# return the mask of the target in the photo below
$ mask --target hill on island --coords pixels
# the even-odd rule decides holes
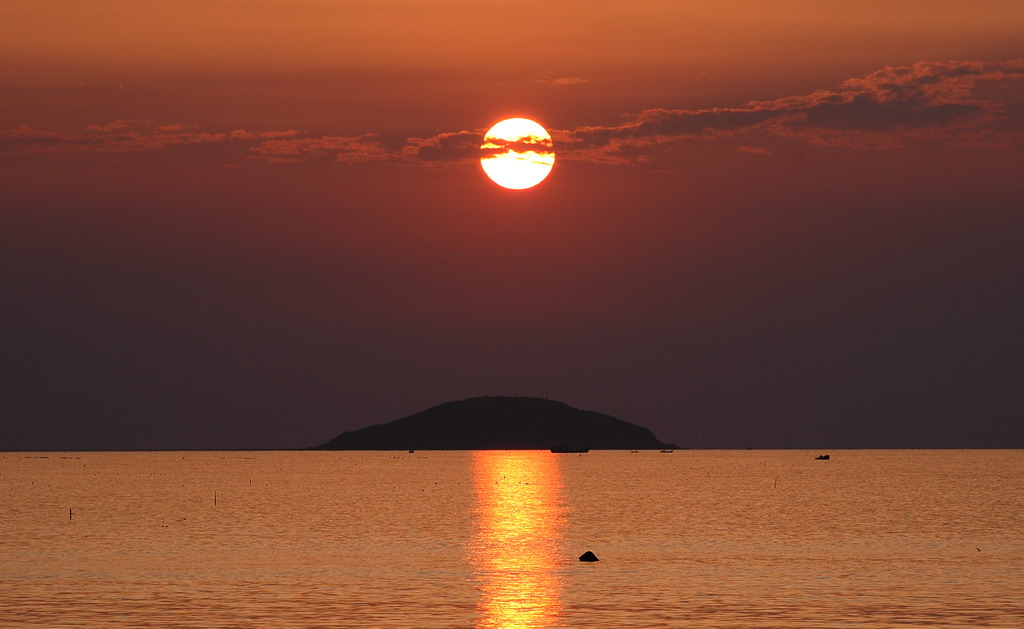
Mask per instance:
[[[414,449],[437,450],[584,448],[595,449],[655,449],[676,448],[673,444],[660,442],[649,429],[602,413],[576,409],[561,402],[531,397],[477,397],[465,400],[445,403],[397,420],[343,433],[335,438],[314,448],[326,450],[401,450]]]

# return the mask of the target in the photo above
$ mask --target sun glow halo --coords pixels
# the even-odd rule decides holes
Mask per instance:
[[[519,190],[533,187],[545,179],[552,169],[555,159],[552,139],[549,133],[537,122],[523,118],[510,118],[497,123],[485,134],[481,150],[484,154],[481,158],[481,166],[489,178],[499,185],[508,189]]]

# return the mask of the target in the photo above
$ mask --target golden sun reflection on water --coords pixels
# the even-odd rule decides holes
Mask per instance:
[[[478,451],[473,453],[473,474],[475,489],[475,524],[471,548],[471,560],[483,593],[480,627],[552,627],[561,611],[560,594],[562,585],[557,566],[561,559],[560,546],[564,524],[564,508],[561,496],[561,478],[556,457],[546,451]]]

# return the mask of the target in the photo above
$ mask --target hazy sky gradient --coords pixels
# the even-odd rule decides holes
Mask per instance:
[[[262,1],[170,2],[11,0],[0,5],[0,341],[0,449],[263,448],[312,446],[342,432],[477,394],[543,395],[649,426],[661,439],[692,447],[1024,447],[1024,183],[1024,3],[1013,1],[515,3]],[[553,133],[558,158],[549,180],[531,191],[504,191],[485,178],[478,163],[481,133],[510,115],[534,118]]]

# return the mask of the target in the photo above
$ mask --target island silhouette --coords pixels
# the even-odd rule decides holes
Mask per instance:
[[[659,441],[651,430],[612,416],[592,411],[580,410],[558,401],[533,397],[487,396],[445,403],[393,421],[343,433],[328,442],[312,447],[321,450],[414,450],[549,449],[565,451],[584,451],[588,449],[675,449],[676,445]]]

